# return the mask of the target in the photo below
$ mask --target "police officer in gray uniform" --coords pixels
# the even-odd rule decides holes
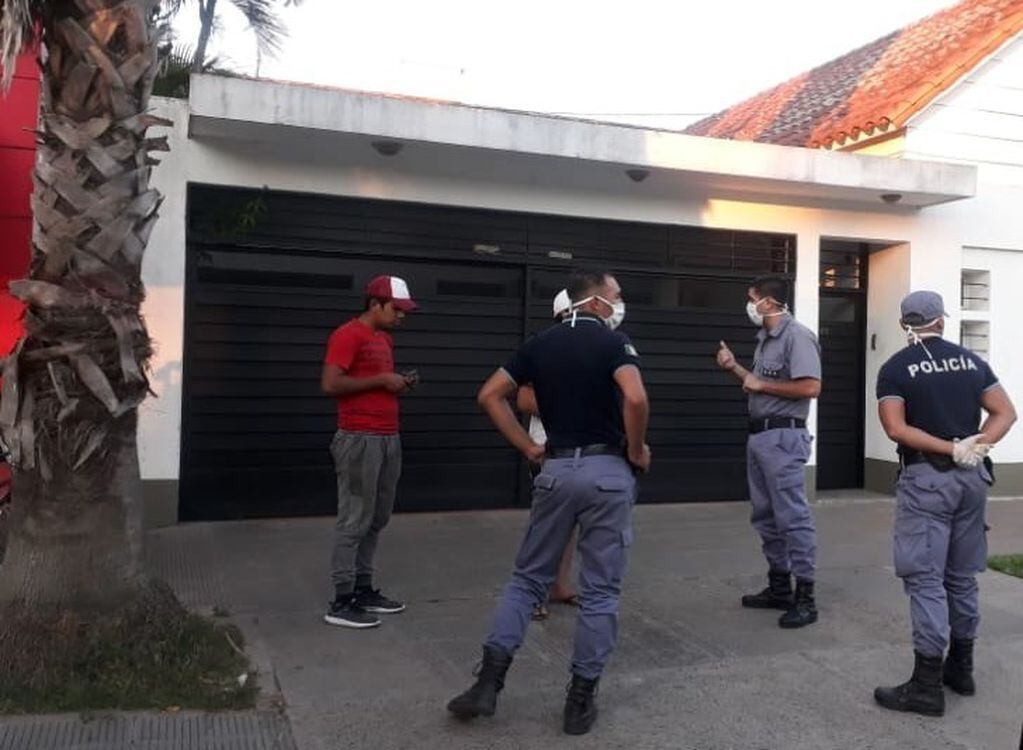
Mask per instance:
[[[778,623],[783,628],[799,628],[818,621],[814,592],[816,548],[815,527],[805,491],[804,466],[810,455],[811,438],[805,426],[811,400],[819,395],[821,374],[820,351],[816,336],[792,317],[788,310],[788,281],[782,277],[768,276],[755,279],[748,291],[747,315],[759,328],[752,373],[738,364],[725,342],[721,342],[717,358],[719,366],[735,375],[749,395],[750,422],[747,449],[747,473],[752,506],[751,522],[762,539],[762,549],[769,565],[768,586],[759,593],[742,596],[743,607],[785,610]],[[797,580],[793,591],[792,575]]]
[[[581,735],[590,729],[598,714],[594,700],[598,680],[615,644],[619,596],[632,537],[631,517],[636,495],[635,471],[646,472],[651,456],[645,440],[649,409],[635,348],[609,328],[625,314],[618,281],[604,272],[577,272],[567,284],[573,307],[566,319],[527,341],[503,368],[491,375],[477,398],[501,433],[528,459],[543,466],[534,480],[531,518],[515,562],[513,574],[496,609],[475,684],[448,703],[448,709],[460,719],[492,714],[514,654],[523,641],[534,607],[543,601],[555,576],[564,547],[578,523],[579,606],[571,667],[572,676],[564,709],[564,732]],[[520,385],[532,384],[547,433],[546,449],[532,441],[507,402]]]
[[[910,680],[898,686],[875,689],[875,700],[885,708],[936,716],[944,714],[943,683],[961,695],[974,695],[973,646],[979,623],[978,591],[975,575],[986,567],[985,505],[988,487],[993,481],[987,451],[1006,434],[1015,420],[1014,406],[987,363],[969,350],[943,339],[945,310],[940,294],[917,290],[901,302],[901,323],[911,344],[890,358],[879,372],[877,387],[880,420],[888,436],[898,444],[901,470],[897,483],[894,529],[894,567],[910,599],[915,666]],[[952,635],[947,662],[942,660]],[[981,409],[989,414],[981,426]]]

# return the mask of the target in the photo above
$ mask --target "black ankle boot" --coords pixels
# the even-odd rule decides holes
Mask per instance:
[[[965,696],[972,696],[977,692],[973,675],[973,639],[957,639],[953,637],[947,659],[944,664],[943,683],[959,694]]]
[[[450,712],[462,719],[469,719],[479,716],[493,716],[496,709],[497,694],[503,689],[505,677],[512,660],[512,655],[495,647],[483,646],[483,659],[474,672],[477,680],[470,688],[450,701],[447,707]]]
[[[942,656],[928,657],[915,651],[915,664],[912,676],[906,683],[890,688],[880,687],[875,690],[874,697],[878,704],[887,709],[906,712],[913,712],[928,716],[940,716],[944,715],[945,701],[942,685]]]
[[[772,570],[768,574],[769,585],[758,593],[741,596],[742,607],[762,609],[776,609],[787,610],[792,606],[793,594],[791,575],[788,571]]]
[[[797,579],[793,604],[779,619],[779,627],[787,629],[799,628],[817,622],[818,616],[814,595],[814,582],[810,581]]]
[[[564,711],[564,733],[571,735],[581,735],[587,733],[592,727],[597,717],[598,711],[595,700],[599,678],[587,679],[574,674],[568,687]]]

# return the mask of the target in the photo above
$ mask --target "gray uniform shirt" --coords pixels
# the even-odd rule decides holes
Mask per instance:
[[[785,315],[779,324],[770,332],[764,327],[757,334],[758,342],[754,357],[754,374],[761,379],[780,381],[804,378],[821,379],[820,347],[817,338],[812,332],[789,315]],[[806,419],[809,413],[810,399],[787,399],[763,393],[749,394],[748,405],[751,418],[758,419],[773,417],[790,417]]]

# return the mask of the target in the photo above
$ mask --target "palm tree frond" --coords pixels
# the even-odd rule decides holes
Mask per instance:
[[[194,49],[188,44],[167,44],[160,49],[160,63],[154,85],[154,95],[175,98],[187,98],[188,94],[194,56]],[[220,58],[215,57],[203,60],[202,69],[198,72],[227,76],[237,76],[236,72],[228,68]]]
[[[159,10],[162,15],[169,17],[176,15],[181,9],[185,5],[190,1],[188,0],[160,0],[160,5]]]
[[[277,16],[275,0],[231,0],[232,4],[242,13],[256,38],[260,52],[274,57],[279,51],[283,40],[287,33],[286,28]]]
[[[43,0],[0,0],[0,66],[2,73],[0,80],[0,88],[6,91],[12,79],[17,58],[33,41],[35,36],[36,22],[43,8]]]

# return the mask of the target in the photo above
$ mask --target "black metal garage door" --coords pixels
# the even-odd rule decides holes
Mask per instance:
[[[330,513],[335,505],[332,468],[326,448],[334,425],[333,404],[318,393],[323,347],[331,330],[358,312],[363,284],[374,275],[388,272],[406,278],[422,307],[395,336],[398,367],[417,367],[424,381],[401,405],[405,469],[399,493],[399,509],[422,510],[509,507],[526,502],[525,467],[478,411],[475,390],[529,332],[548,324],[551,299],[574,264],[592,264],[612,268],[625,288],[629,311],[625,327],[640,351],[653,406],[651,442],[656,457],[654,473],[643,481],[643,501],[725,500],[745,497],[743,452],[745,408],[741,392],[713,366],[716,341],[727,338],[741,356],[751,357],[753,333],[743,313],[746,281],[758,272],[794,273],[794,241],[792,237],[223,188],[192,185],[189,194],[185,358],[181,474],[181,515],[185,520]]]

